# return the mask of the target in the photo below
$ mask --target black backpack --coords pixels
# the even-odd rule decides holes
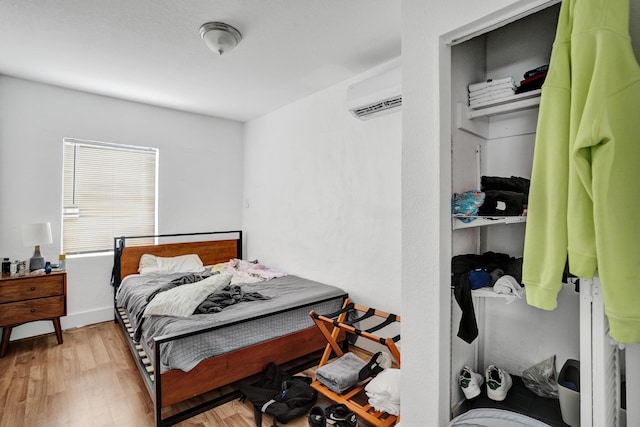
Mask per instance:
[[[247,399],[253,403],[255,419],[257,427],[262,426],[262,413],[273,415],[274,419],[272,427],[277,427],[279,422],[285,424],[292,419],[306,415],[315,404],[317,400],[317,391],[310,386],[311,378],[300,376],[292,376],[272,362],[267,367],[261,379],[252,384],[240,384],[241,401]]]

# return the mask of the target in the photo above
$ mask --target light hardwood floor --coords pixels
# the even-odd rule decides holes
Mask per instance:
[[[54,334],[11,342],[5,358],[0,358],[0,427],[114,426],[149,427],[154,426],[152,402],[127,347],[127,343],[119,326],[111,321],[95,325],[63,331],[63,345],[58,345]],[[181,427],[204,426],[243,427],[255,427],[251,403],[234,400],[176,425]],[[305,427],[309,424],[305,417],[288,422],[287,427]],[[264,416],[263,426],[271,426],[271,416]],[[318,404],[331,404],[323,397],[319,397]],[[304,374],[311,375],[314,370],[307,370]]]

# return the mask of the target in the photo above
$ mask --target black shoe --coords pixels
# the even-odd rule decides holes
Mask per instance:
[[[357,427],[358,425],[357,419],[355,414],[353,411],[349,410],[347,406],[343,404],[334,404],[336,405],[331,405],[325,408],[325,412],[326,422],[330,424],[334,425],[338,427]]]
[[[359,375],[359,380],[361,381],[369,377],[374,377],[384,369],[380,365],[383,359],[382,352],[376,352],[372,357],[370,361],[360,370]]]
[[[325,414],[322,408],[316,406],[311,409],[309,413],[308,419],[310,427],[326,427],[326,421]]]

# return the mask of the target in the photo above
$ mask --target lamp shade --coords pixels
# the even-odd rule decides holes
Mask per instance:
[[[24,246],[34,246],[53,243],[50,222],[45,223],[29,224],[22,224],[22,238]]]
[[[208,22],[210,23],[203,24],[200,29],[200,35],[209,49],[220,55],[233,49],[241,41],[242,37],[241,33],[235,28],[227,24],[219,22]]]

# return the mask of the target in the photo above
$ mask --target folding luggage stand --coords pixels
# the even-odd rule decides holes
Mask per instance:
[[[400,340],[400,335],[390,338],[379,337],[373,333],[393,323],[401,321],[399,316],[355,304],[350,299],[346,299],[341,310],[332,314],[320,315],[313,311],[309,314],[328,342],[320,361],[318,367],[326,365],[334,352],[337,358],[343,356],[344,352],[336,340],[342,331],[385,345],[400,368],[400,352],[395,343]],[[399,416],[392,415],[385,412],[377,411],[368,403],[364,389],[368,381],[362,382],[342,394],[334,392],[316,379],[312,385],[317,391],[336,403],[344,404],[358,416],[371,425],[382,427],[393,426],[399,422]],[[382,322],[365,330],[356,329],[353,324],[375,316],[382,318]],[[353,319],[346,319],[350,311],[365,313]]]

